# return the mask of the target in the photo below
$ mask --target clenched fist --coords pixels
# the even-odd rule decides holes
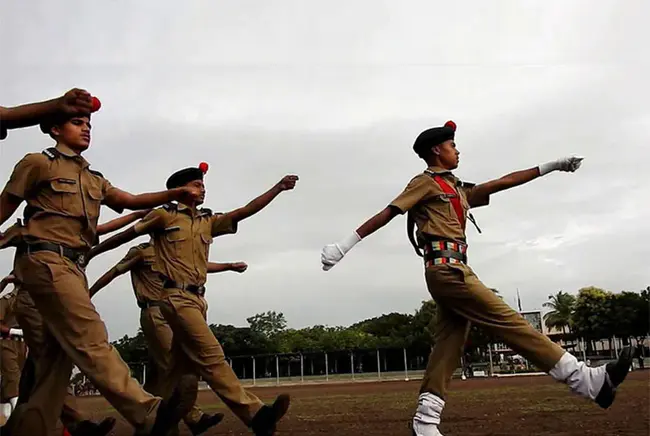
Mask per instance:
[[[281,191],[291,190],[295,188],[296,183],[299,179],[299,177],[295,175],[288,175],[284,177],[275,185]]]
[[[57,105],[57,109],[62,112],[71,115],[82,113],[89,113],[93,112],[92,97],[86,90],[75,88],[65,93],[63,96],[58,99]]]
[[[548,173],[553,171],[574,172],[581,166],[582,161],[585,157],[577,156],[571,156],[567,157],[561,158],[560,159],[546,163],[539,166],[540,175],[544,175]]]

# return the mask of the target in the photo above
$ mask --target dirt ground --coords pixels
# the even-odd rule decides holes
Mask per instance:
[[[650,434],[650,370],[632,372],[618,391],[617,400],[609,410],[604,411],[594,404],[568,393],[567,388],[546,376],[516,377],[511,378],[459,380],[453,382],[441,429],[445,436],[488,435],[560,435],[564,436],[609,435],[641,436]],[[373,435],[410,436],[408,425],[415,406],[419,385],[418,381],[405,381],[318,385],[252,389],[263,401],[270,401],[281,391],[292,395],[292,407],[278,428],[277,435],[323,435],[350,436]],[[227,416],[221,424],[203,434],[207,435],[247,435],[251,434],[223,405],[211,391],[200,391],[199,403],[204,410],[210,412],[222,411]],[[118,416],[102,397],[80,398],[84,409],[95,418],[111,415]],[[133,429],[120,417],[113,435],[133,435]],[[186,426],[181,424],[181,435],[191,435]]]

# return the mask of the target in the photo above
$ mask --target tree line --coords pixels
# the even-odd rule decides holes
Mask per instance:
[[[211,324],[210,328],[222,345],[226,356],[231,357],[302,353],[306,354],[315,353],[405,348],[417,355],[427,356],[435,339],[433,334],[435,322],[436,305],[433,300],[423,301],[419,309],[412,314],[390,313],[361,321],[346,327],[318,325],[300,329],[288,328],[284,313],[269,311],[246,318],[249,326],[239,327],[231,325]],[[638,292],[627,291],[614,293],[595,287],[585,287],[575,295],[562,291],[550,296],[544,307],[550,310],[544,316],[545,326],[556,330],[563,340],[585,339],[588,346],[594,341],[616,337],[623,338],[624,342],[630,338],[643,339],[650,333],[650,287]],[[147,347],[141,330],[133,337],[126,336],[113,343],[125,361],[132,363],[147,361]],[[466,353],[485,350],[489,343],[499,342],[498,338],[473,325],[466,344]]]

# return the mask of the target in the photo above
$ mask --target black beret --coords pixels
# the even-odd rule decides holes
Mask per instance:
[[[59,126],[63,124],[73,118],[86,117],[91,118],[91,113],[78,113],[73,115],[61,112],[57,112],[42,119],[39,125],[42,132],[49,135],[52,127],[56,125]]]
[[[452,121],[447,121],[444,126],[440,127],[431,128],[424,131],[417,137],[412,149],[419,155],[420,155],[427,150],[448,140],[453,140],[455,136],[456,124]]]
[[[207,171],[208,167],[207,163],[204,162],[199,165],[199,167],[191,167],[180,170],[171,175],[167,180],[166,185],[167,189],[171,189],[179,187],[185,185],[190,182],[197,180],[203,180],[204,176]]]

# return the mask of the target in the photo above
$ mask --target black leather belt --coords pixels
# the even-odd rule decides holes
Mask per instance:
[[[178,289],[187,291],[195,294],[200,296],[204,296],[205,292],[205,286],[201,286],[189,284],[181,284],[174,281],[162,275],[163,283],[163,287],[166,289]]]
[[[70,260],[83,268],[86,264],[86,257],[87,251],[72,249],[59,244],[48,242],[38,242],[36,243],[24,243],[18,246],[17,250],[17,254],[22,255],[42,251],[47,251],[56,253]]]
[[[157,305],[153,302],[149,301],[137,301],[137,305],[140,309],[144,310],[154,306]]]
[[[467,245],[456,242],[448,241],[430,241],[425,244],[424,249],[424,255],[425,265],[428,267],[433,265],[448,264],[456,264],[460,263],[465,264],[467,263]]]

